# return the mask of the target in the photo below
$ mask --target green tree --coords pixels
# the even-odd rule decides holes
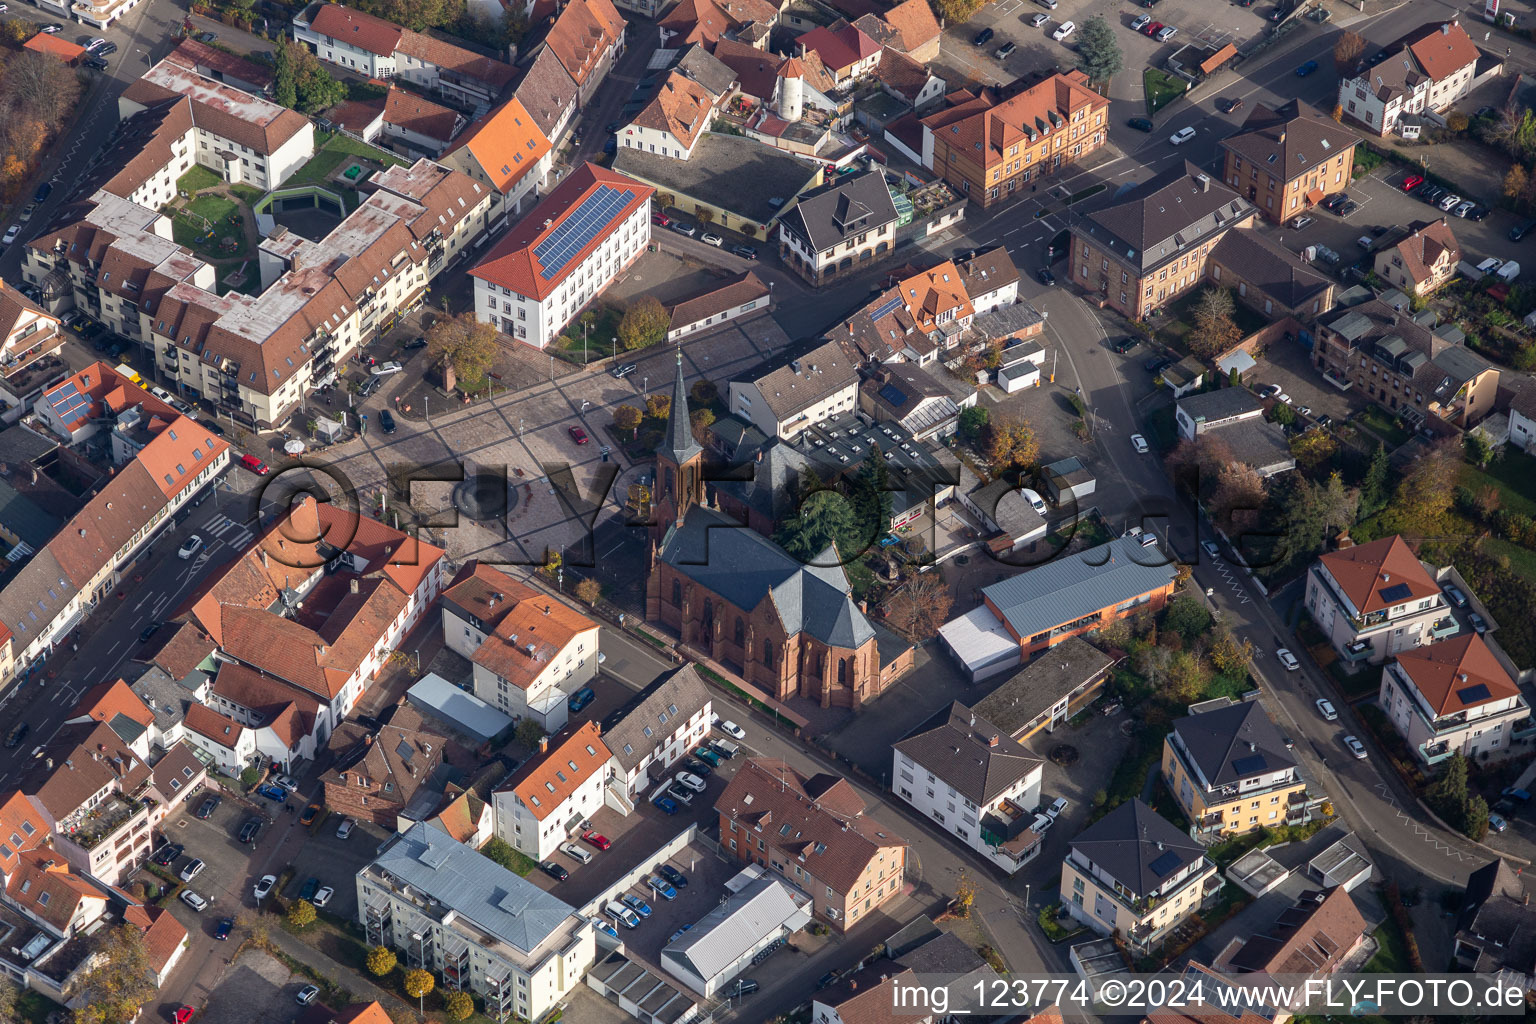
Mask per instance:
[[[715,415],[711,409],[695,409],[690,414],[689,421],[694,436],[702,445],[705,441],[708,429],[715,421]]]
[[[1387,504],[1391,497],[1391,470],[1389,457],[1384,445],[1378,444],[1361,484],[1359,499],[1359,510],[1362,517],[1374,514]]]
[[[487,841],[480,849],[482,855],[508,870],[515,870],[516,857],[514,848],[503,838],[496,836]]]
[[[638,299],[630,305],[619,322],[617,333],[619,340],[626,350],[635,350],[651,346],[664,339],[669,325],[669,317],[659,301],[652,296],[647,295]]]
[[[1312,470],[1334,457],[1338,449],[1337,441],[1322,427],[1313,426],[1290,440],[1290,449],[1298,464],[1307,470]]]
[[[990,420],[990,411],[984,406],[977,405],[968,407],[961,411],[958,420],[958,430],[961,436],[968,441],[974,442],[980,438],[988,425]]]
[[[1282,402],[1276,402],[1271,411],[1273,421],[1283,427],[1289,427],[1295,424],[1297,420],[1297,414],[1292,406]]]
[[[460,388],[466,391],[474,391],[484,386],[487,373],[498,351],[496,328],[477,319],[473,313],[467,312],[456,316],[439,318],[427,332],[428,356],[439,365],[451,365]]]
[[[536,719],[525,717],[519,721],[514,733],[514,738],[521,747],[528,749],[537,749],[540,740],[545,736],[545,731]]]
[[[825,488],[808,492],[801,500],[796,515],[787,518],[779,525],[774,538],[784,550],[804,564],[823,564],[819,557],[831,547],[843,544],[856,537],[857,529],[853,511],[843,495],[834,490]]]
[[[369,972],[377,977],[383,977],[393,971],[397,963],[397,957],[394,951],[385,946],[379,945],[370,949],[366,959],[366,966]]]
[[[1201,598],[1186,592],[1176,597],[1169,605],[1165,613],[1163,624],[1164,630],[1171,630],[1180,634],[1187,645],[1210,629],[1212,619]]]
[[[1489,829],[1489,808],[1484,797],[1480,795],[1472,795],[1467,802],[1462,831],[1470,838],[1479,842],[1485,838]]]
[[[1463,436],[1467,460],[1480,468],[1486,468],[1489,462],[1493,460],[1496,451],[1490,440],[1481,431],[1468,431]]]
[[[617,407],[613,413],[613,421],[615,428],[621,431],[631,432],[633,438],[638,436],[638,428],[643,419],[643,412],[634,406],[625,404]]]
[[[125,923],[102,933],[93,950],[102,956],[81,982],[79,993],[82,1001],[74,1011],[74,1024],[117,1024],[132,1019],[146,1002],[155,995],[157,988],[151,978],[150,958],[141,932],[137,927]]]
[[[701,378],[692,385],[689,392],[692,400],[702,406],[710,405],[715,401],[719,393],[718,387],[711,381]]]
[[[1439,816],[1455,828],[1465,830],[1469,798],[1468,781],[1468,762],[1459,749],[1443,764],[1441,776],[1425,791],[1426,801]]]
[[[880,447],[876,445],[862,464],[853,482],[852,504],[856,530],[860,543],[860,550],[865,550],[879,539],[890,527],[894,498],[891,488],[888,466]]]
[[[444,1002],[447,1013],[454,1020],[467,1020],[474,1012],[474,1004],[473,999],[469,993],[462,991],[453,991],[446,996]]]
[[[1101,15],[1094,15],[1079,25],[1077,34],[1078,48],[1077,68],[1095,82],[1106,82],[1123,68],[1123,54],[1112,29]]]
[[[290,905],[287,912],[287,920],[290,925],[298,929],[302,929],[313,923],[317,917],[317,913],[313,904],[307,900],[299,899]]]
[[[435,987],[435,978],[429,971],[419,968],[414,968],[406,971],[403,979],[404,989],[409,996],[419,999],[419,1012],[423,1012],[424,996],[431,993]]]
[[[273,98],[276,103],[290,109],[297,109],[298,104],[297,87],[297,77],[292,50],[295,46],[286,39],[280,41],[275,52],[274,71],[274,87]]]

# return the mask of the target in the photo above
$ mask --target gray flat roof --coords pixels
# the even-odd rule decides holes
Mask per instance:
[[[1000,612],[1016,636],[1027,639],[1039,633],[1170,585],[1176,576],[1176,565],[1155,545],[1142,547],[1135,538],[1118,538],[1103,545],[1055,560],[983,589],[984,594]]]
[[[658,187],[710,204],[765,226],[779,216],[811,182],[818,168],[789,154],[748,138],[709,132],[699,140],[689,161],[682,161],[630,148],[619,148],[612,169]],[[772,205],[771,200],[781,200],[778,206]]]
[[[1015,736],[1078,687],[1104,673],[1115,662],[1112,658],[1078,637],[1072,637],[1042,653],[972,706],[976,714],[1010,735]]]

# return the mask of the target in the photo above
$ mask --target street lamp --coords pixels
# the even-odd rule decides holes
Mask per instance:
[[[429,394],[423,394],[424,412],[424,416],[427,421],[430,422],[429,398]]]
[[[411,937],[418,942],[418,959],[417,966],[421,969],[425,969],[424,958],[424,935],[420,933],[412,933]],[[419,997],[419,1014],[424,1014],[424,991]]]
[[[588,360],[588,340],[590,324],[583,322],[583,362],[584,368]]]

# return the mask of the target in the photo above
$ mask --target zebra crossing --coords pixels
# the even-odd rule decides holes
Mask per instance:
[[[243,550],[250,542],[254,535],[249,528],[219,512],[211,518],[203,529],[208,536],[224,543],[237,550]]]

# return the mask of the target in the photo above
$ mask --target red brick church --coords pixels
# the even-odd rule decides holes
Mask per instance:
[[[667,431],[657,453],[651,567],[647,591],[647,619],[679,634],[682,648],[710,658],[781,701],[800,696],[826,707],[860,708],[913,666],[911,644],[870,620],[853,597],[847,577],[831,548],[811,564],[802,564],[772,541],[707,504],[702,449],[691,432],[680,352]]]

